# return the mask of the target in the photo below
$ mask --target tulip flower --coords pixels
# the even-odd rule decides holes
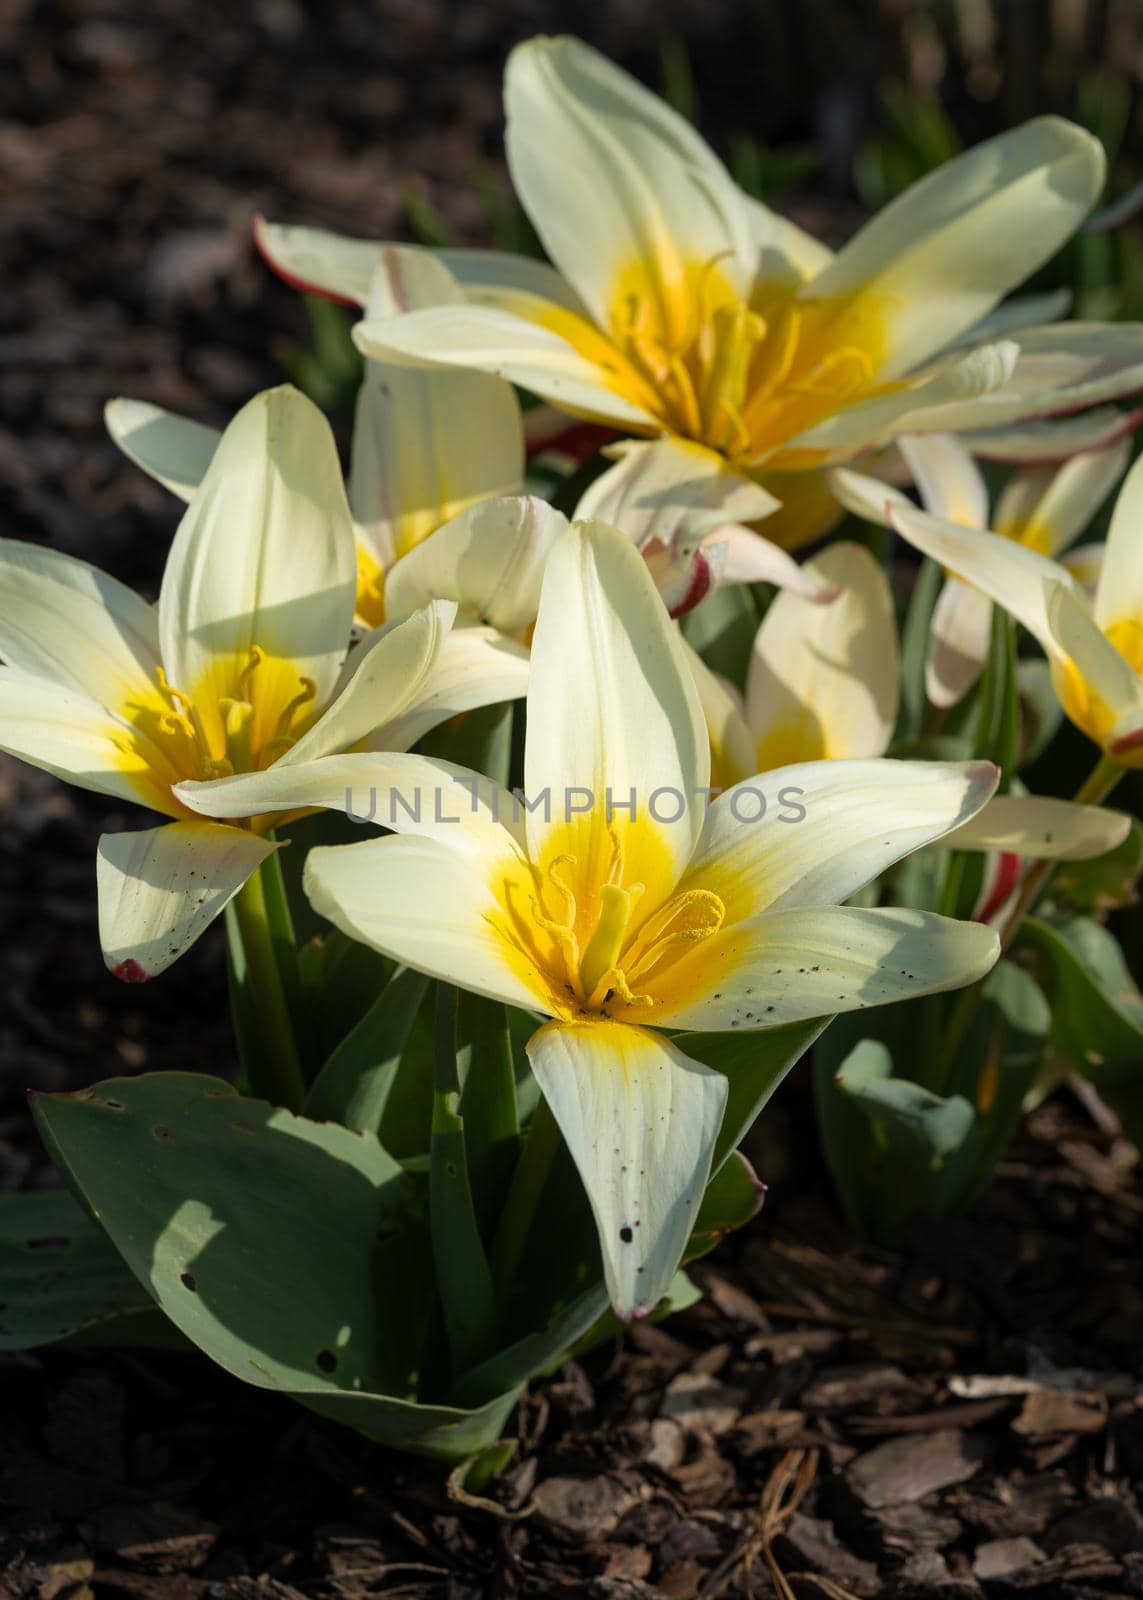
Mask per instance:
[[[470,506],[495,497],[519,496],[523,485],[524,451],[521,411],[509,383],[480,374],[366,361],[357,398],[347,491],[354,520],[358,574],[357,616],[371,628],[402,614],[386,594],[387,577],[395,565],[426,538]],[[201,481],[221,435],[216,431],[143,402],[116,398],[105,408],[109,432],[126,455],[179,496],[188,500]],[[377,252],[365,295],[369,314],[384,318],[460,297],[460,291],[446,267],[421,250],[393,245]]]
[[[883,569],[864,546],[838,541],[802,567],[806,584],[835,585],[840,598],[820,606],[791,591],[776,596],[755,635],[742,703],[733,687],[710,671],[695,651],[688,651],[711,741],[712,781],[725,787],[792,762],[879,757],[888,750],[897,719],[899,699],[899,650],[891,591]],[[1121,843],[1130,827],[1129,817],[1094,806],[1020,794],[994,795],[975,817],[940,841],[941,847],[1041,860],[1081,860],[1104,854]]]
[[[924,511],[938,521],[992,532],[1050,557],[1060,557],[1083,532],[1124,471],[1131,449],[1127,439],[1073,456],[1060,466],[1032,465],[1012,474],[990,517],[987,486],[978,467],[961,443],[947,435],[902,438],[899,446],[916,482]],[[958,702],[978,679],[989,650],[992,604],[987,594],[955,577],[948,577],[933,612],[931,640],[926,669],[926,691],[931,702],[942,709]],[[890,526],[887,504],[910,507],[904,494],[860,484],[858,493],[848,493],[855,474],[842,471],[830,475],[838,499],[857,514]],[[1088,544],[1061,562],[1086,585],[1096,583],[1103,547]]]
[[[645,564],[629,540],[603,523],[576,523],[556,542],[547,566],[532,649],[522,803],[485,780],[413,755],[333,756],[300,768],[178,786],[181,800],[206,816],[314,804],[340,808],[367,784],[405,797],[379,817],[397,836],[310,852],[304,881],[315,908],[347,934],[439,979],[547,1017],[527,1046],[532,1069],[580,1172],[596,1218],[609,1293],[619,1316],[645,1316],[660,1299],[685,1246],[707,1177],[728,1091],[725,1077],[686,1055],[678,1030],[756,1030],[957,987],[989,970],[998,947],[992,930],[906,909],[859,909],[843,903],[897,859],[970,820],[993,792],[997,772],[990,763],[827,761],[787,767],[709,800],[709,744],[691,668]],[[413,808],[414,788],[439,801]]]
[[[486,644],[485,659],[466,651],[462,685],[448,662],[454,603],[438,599],[369,636],[350,653],[356,586],[353,532],[332,434],[318,410],[296,391],[282,387],[256,397],[237,415],[218,443],[174,539],[156,608],[96,568],[57,552],[14,541],[0,541],[0,749],[81,787],[141,804],[173,820],[158,828],[102,836],[97,857],[101,940],[108,966],[130,982],[155,976],[188,948],[277,847],[267,833],[280,818],[203,821],[173,791],[182,780],[277,770],[372,741],[401,749],[454,712],[524,691],[524,661],[513,659],[514,679],[507,687],[501,654]]]
[[[1067,567],[1025,544],[987,532],[980,532],[917,509],[876,481],[848,470],[834,475],[850,506],[864,506],[875,521],[886,517],[902,536],[960,580],[980,590],[1013,615],[1036,638],[1049,658],[1054,688],[1067,715],[1117,767],[1143,767],[1143,544],[1138,533],[1143,522],[1143,464],[1137,462],[1126,478],[1115,507],[1093,601]]]
[[[822,531],[837,514],[818,469],[909,432],[990,430],[1094,404],[1138,388],[1143,374],[1143,328],[1086,324],[1025,328],[1026,307],[996,309],[1003,297],[1056,252],[1082,222],[1102,188],[1105,163],[1100,144],[1080,127],[1045,116],[970,150],[919,182],[878,214],[836,254],[739,190],[720,161],[685,120],[592,49],[574,39],[539,37],[512,52],[505,76],[506,147],[511,179],[554,267],[495,252],[443,252],[466,298],[398,317],[368,318],[354,332],[362,351],[454,364],[499,374],[571,414],[641,435],[669,434],[707,445],[764,483],[784,506],[767,533],[791,547]],[[359,302],[378,246],[311,230],[259,224],[262,253],[291,281]]]

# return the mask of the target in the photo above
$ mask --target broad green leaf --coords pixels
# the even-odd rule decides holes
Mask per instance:
[[[83,1331],[108,1328],[129,1320],[148,1322],[155,1312],[152,1300],[133,1276],[102,1229],[86,1215],[71,1194],[64,1191],[20,1193],[0,1197],[0,1350],[26,1350],[65,1339]]]
[[[331,1054],[310,1089],[304,1109],[310,1119],[336,1121],[357,1132],[378,1133],[409,1036],[428,987],[427,978],[406,968],[399,968],[371,1008]]]
[[[845,1059],[835,1078],[838,1087],[861,1109],[875,1126],[884,1125],[890,1140],[910,1144],[925,1165],[932,1171],[938,1170],[962,1145],[975,1119],[974,1107],[961,1094],[945,1098],[908,1080],[893,1076],[893,1062],[886,1047],[878,1041],[864,1040]]]
[[[408,1390],[408,1330],[420,1322],[429,1281],[415,1231],[408,1232],[403,1197],[408,1181],[375,1138],[244,1098],[218,1079],[181,1072],[110,1081],[78,1095],[40,1097],[35,1115],[49,1148],[82,1199],[100,1221],[137,1279],[185,1336],[239,1380],[280,1392],[387,1445],[455,1462],[495,1441],[514,1405],[516,1392],[501,1394],[476,1410],[417,1402]]]
[[[1055,1042],[1079,1072],[1108,1078],[1114,1068],[1143,1072],[1143,997],[1133,980],[1115,937],[1097,922],[1083,917],[1061,918],[1050,922],[1038,917],[1027,917],[1021,929],[1018,946],[1039,956],[1043,983],[1051,1002]]]

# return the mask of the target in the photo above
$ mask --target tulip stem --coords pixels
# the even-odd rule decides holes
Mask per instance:
[[[502,1312],[514,1287],[520,1262],[528,1236],[539,1215],[541,1195],[560,1141],[558,1126],[545,1098],[541,1095],[527,1130],[501,1214],[491,1251],[491,1267],[496,1297]]]
[[[937,1092],[944,1093],[959,1049],[971,1022],[987,979],[987,975],[961,991],[949,1017],[937,1073]],[[1000,932],[1000,958],[1004,956],[1014,941],[1025,919],[1046,887],[1059,862],[1045,859],[1035,862],[1025,876],[1017,898]],[[1125,773],[1125,768],[1104,754],[1074,796],[1073,803],[1097,805],[1106,800]]]
[[[243,1063],[251,1090],[260,1097],[297,1112],[305,1098],[305,1081],[281,961],[274,934],[265,875],[281,871],[275,854],[266,859],[239,890],[232,903],[246,968],[246,988],[260,1038],[255,1048],[245,1050]]]

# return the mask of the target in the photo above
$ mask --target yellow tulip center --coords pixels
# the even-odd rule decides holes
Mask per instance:
[[[1053,665],[1053,678],[1057,694],[1069,718],[1099,746],[1106,746],[1116,721],[1115,712],[1082,675],[1070,659]],[[1143,678],[1143,619],[1125,618],[1111,624],[1103,629],[1109,641],[1139,675]],[[1124,765],[1136,766],[1143,765],[1143,748],[1125,760]]]
[[[633,389],[632,398],[661,419],[672,432],[744,461],[759,457],[856,400],[895,387],[875,382],[883,348],[882,322],[873,303],[859,298],[844,302],[798,300],[793,290],[762,285],[747,304],[730,287],[716,259],[685,268],[679,281],[666,286],[638,262],[620,274],[613,293],[609,336],[623,360],[618,387]]]
[[[385,600],[385,570],[374,554],[359,539],[356,547],[357,589],[355,607],[357,617],[370,628],[381,626],[386,621]]]
[[[674,994],[680,961],[719,932],[726,919],[725,903],[717,893],[702,887],[657,891],[627,869],[630,853],[620,827],[609,827],[611,849],[605,879],[597,881],[589,857],[555,847],[545,850],[542,865],[513,862],[498,885],[498,895],[505,914],[498,927],[518,968],[535,987],[538,979],[553,1010],[565,1017],[648,1020],[655,1005]],[[644,835],[642,855],[656,878],[662,866],[653,848],[648,852]]]
[[[267,768],[291,747],[313,719],[317,690],[314,680],[298,673],[295,663],[271,656],[254,644],[239,662],[217,662],[192,697],[168,682],[164,669],[156,667],[157,694],[155,703],[128,707],[128,716],[135,727],[160,754],[170,770],[162,775],[167,782],[210,779]]]

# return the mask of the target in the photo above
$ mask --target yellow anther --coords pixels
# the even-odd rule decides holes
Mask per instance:
[[[162,665],[155,665],[155,673],[159,690],[161,694],[167,701],[174,711],[184,710],[188,712],[192,709],[192,700],[169,682],[165,670]]]
[[[195,736],[195,729],[190,719],[174,710],[168,710],[160,715],[158,723],[158,730],[160,734],[170,737],[175,737],[181,735],[193,740]]]
[[[315,680],[307,676],[300,676],[301,690],[287,703],[278,720],[276,743],[287,735],[295,713],[314,700],[317,694],[317,685]],[[291,739],[290,743],[296,742]]]
[[[676,896],[647,920],[624,964],[630,981],[646,973],[659,962],[670,948],[704,941],[718,932],[726,917],[725,905],[720,896],[709,890],[693,889]]]
[[[255,712],[253,706],[246,700],[224,698],[219,700],[218,707],[222,718],[227,758],[237,771],[250,771],[254,766],[252,743],[252,735]]]
[[[238,684],[239,689],[244,691],[248,689],[252,675],[265,659],[265,652],[258,644],[251,644],[247,660],[239,675]],[[243,698],[249,698],[244,693]]]

